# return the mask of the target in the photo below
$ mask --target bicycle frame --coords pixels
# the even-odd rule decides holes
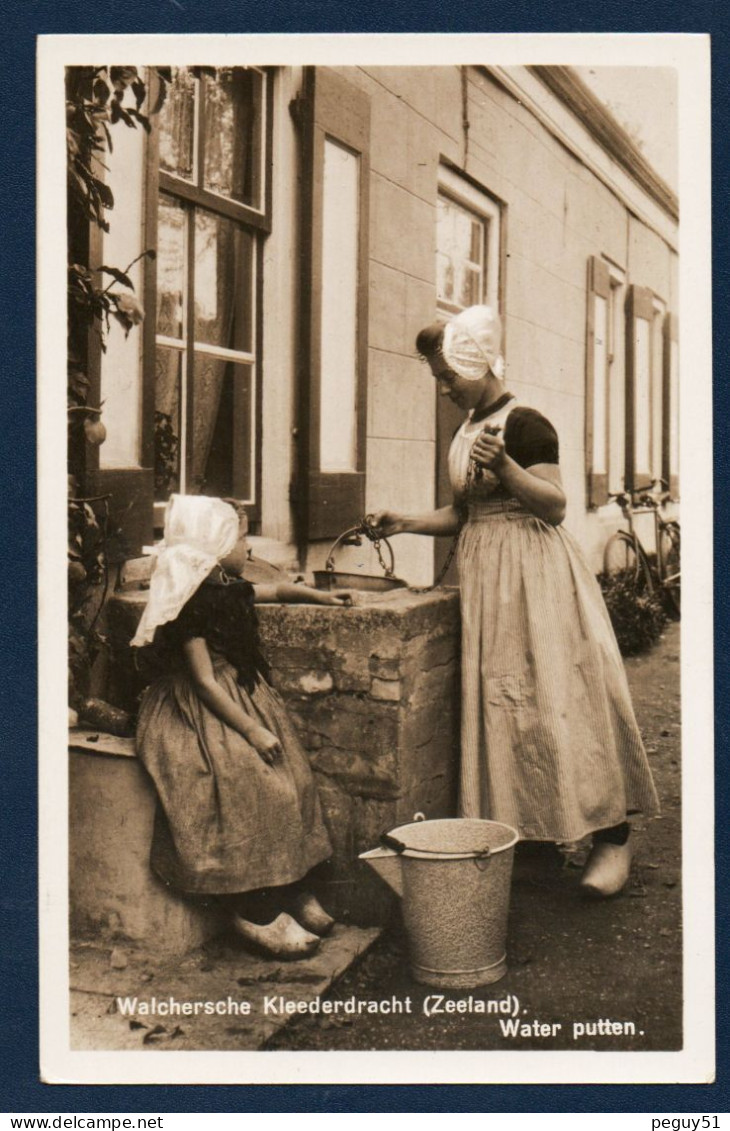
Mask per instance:
[[[610,537],[604,552],[605,572],[610,572],[608,563],[611,546],[624,544],[625,550],[633,552],[635,559],[634,571],[637,584],[651,591],[657,587],[673,612],[679,615],[680,609],[681,574],[679,558],[680,548],[680,525],[675,519],[665,520],[659,510],[669,497],[668,493],[656,494],[651,491],[643,491],[635,497],[634,493],[626,491],[610,495],[620,508],[629,529],[621,529]],[[654,553],[651,558],[646,551],[635,528],[634,518],[636,514],[649,512],[653,515],[654,535]]]

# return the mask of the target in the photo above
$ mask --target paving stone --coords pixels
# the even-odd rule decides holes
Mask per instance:
[[[273,1035],[303,1013],[281,1011],[281,1001],[296,1003],[291,1009],[304,1010],[297,1003],[315,1003],[378,938],[381,930],[337,924],[312,958],[298,962],[270,961],[242,950],[230,936],[224,936],[174,961],[162,959],[143,950],[125,949],[128,962],[124,970],[110,967],[110,949],[79,943],[71,951],[71,1047],[76,1050],[252,1050],[262,1048]],[[175,1012],[168,1013],[171,1001]]]

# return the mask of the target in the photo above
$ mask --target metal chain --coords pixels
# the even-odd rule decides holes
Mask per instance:
[[[433,583],[428,586],[408,586],[409,591],[418,594],[431,592],[440,586],[452,563],[458,547],[459,540],[464,523],[464,519],[462,518],[454,537],[445,561]],[[387,577],[393,576],[393,569],[387,567],[382,555],[380,538],[369,514],[360,519],[359,527],[362,533],[373,543],[382,569]]]
[[[427,593],[431,592],[440,586],[448,571],[453,561],[457,550],[460,537],[464,524],[463,518],[458,529],[454,536],[445,561],[433,583],[428,586],[409,586],[409,591],[418,594]]]
[[[423,587],[409,586],[409,590],[415,593],[427,593],[433,591],[441,584],[451,565],[457,550],[459,541],[465,522],[465,516],[462,515],[446,559],[435,580],[432,585]],[[470,457],[468,465],[464,493],[465,498],[469,493],[470,488],[483,480],[488,469],[476,463],[474,459]],[[483,431],[493,434],[497,434],[502,431],[500,427],[487,426]]]
[[[380,565],[386,577],[393,577],[393,566],[388,566],[384,560],[381,548],[382,543],[381,538],[376,528],[373,524],[371,516],[367,515],[360,520],[359,526],[361,531],[374,546]]]

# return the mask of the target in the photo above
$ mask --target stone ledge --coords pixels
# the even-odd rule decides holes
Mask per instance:
[[[374,944],[381,932],[376,928],[365,929],[337,924],[315,955],[305,961],[286,963],[257,957],[245,951],[228,935],[173,961],[141,948],[117,943],[113,948],[79,944],[72,947],[70,969],[71,1049],[162,1051],[205,1050],[219,1051],[259,1049],[321,996]],[[135,998],[143,1002],[217,1002],[249,1003],[250,1013],[162,1015],[136,1012],[128,1017],[121,1014],[117,999]],[[265,1011],[264,997],[301,1003],[301,1013],[275,1013]]]
[[[128,758],[136,758],[136,750],[135,739],[131,737],[120,737],[96,730],[92,728],[76,727],[69,730],[69,749],[90,754],[104,755]]]

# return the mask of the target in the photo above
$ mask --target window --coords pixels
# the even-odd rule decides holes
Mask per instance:
[[[437,299],[440,312],[448,316],[476,303],[487,303],[499,308],[499,207],[494,201],[444,166],[440,171],[440,189],[437,202],[436,238],[437,250]]]
[[[269,229],[267,157],[270,111],[270,76],[260,69],[239,67],[218,69],[180,68],[175,74],[157,124],[157,200],[150,203],[156,218],[156,318],[154,352],[154,503],[162,505],[172,491],[230,496],[247,503],[251,517],[257,518],[260,495],[258,468],[261,368],[260,343],[262,242]]]

